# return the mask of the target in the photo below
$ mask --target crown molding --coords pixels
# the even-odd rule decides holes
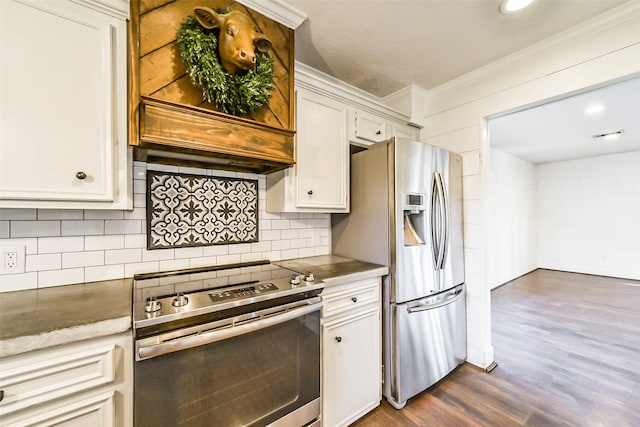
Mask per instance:
[[[130,14],[129,0],[70,0],[73,2],[109,15],[119,19],[125,20],[129,19]]]
[[[354,106],[358,108],[388,119],[408,123],[410,118],[401,112],[384,105],[381,99],[369,93],[318,70],[298,61],[295,61],[295,86],[306,89],[336,100],[340,102]]]
[[[479,80],[486,76],[491,75],[540,52],[547,50],[573,39],[577,39],[585,34],[598,32],[627,21],[632,18],[640,15],[640,1],[631,0],[613,9],[541,41],[461,76],[428,90],[426,95],[430,96],[454,89],[459,86],[464,86]]]
[[[236,0],[240,3],[258,12],[267,17],[295,30],[299,26],[307,19],[307,14],[289,5],[285,2],[281,0]]]

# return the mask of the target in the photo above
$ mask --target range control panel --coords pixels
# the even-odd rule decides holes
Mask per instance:
[[[266,283],[258,285],[246,287],[235,289],[225,290],[217,292],[210,292],[209,295],[214,302],[217,302],[240,297],[248,297],[261,294],[262,293],[278,290],[278,287],[272,283]]]

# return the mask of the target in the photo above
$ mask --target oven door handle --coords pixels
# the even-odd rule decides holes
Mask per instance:
[[[136,341],[136,361],[140,361],[187,349],[204,345],[220,341],[266,328],[303,316],[321,309],[324,302],[318,302],[302,307],[288,310],[286,312],[228,328],[207,332],[200,333],[169,341],[145,345],[145,339]]]

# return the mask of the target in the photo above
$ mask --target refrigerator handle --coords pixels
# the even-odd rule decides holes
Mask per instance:
[[[440,307],[445,306],[457,301],[464,296],[464,287],[461,286],[453,292],[453,295],[441,301],[434,303],[419,303],[413,306],[407,307],[407,313],[415,313],[435,309]]]
[[[431,203],[429,208],[429,212],[431,233],[431,251],[434,270],[438,270],[438,264],[440,251],[439,244],[439,228],[440,228],[437,208],[439,196],[439,191],[437,179],[437,172],[434,172],[432,176],[431,191]]]
[[[442,269],[444,265],[444,260],[446,253],[445,247],[447,238],[446,231],[447,227],[446,224],[447,220],[446,215],[446,202],[444,186],[442,176],[439,172],[435,172],[434,175],[436,181],[438,204],[438,215],[440,219],[438,222],[438,242],[437,247],[438,249],[435,269],[438,270]]]
[[[440,258],[439,269],[444,269],[447,256],[449,241],[450,226],[449,207],[447,191],[445,187],[444,180],[442,174],[438,172],[439,178],[441,200],[442,230],[441,237],[442,239],[439,245],[441,250]]]

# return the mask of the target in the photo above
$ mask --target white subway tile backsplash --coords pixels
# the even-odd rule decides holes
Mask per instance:
[[[133,193],[136,194],[145,194],[146,192],[146,180],[134,180],[133,183]]]
[[[85,282],[103,281],[106,280],[120,279],[125,277],[124,265],[120,264],[118,265],[111,265],[92,267],[87,267],[85,270]]]
[[[235,263],[239,263],[241,260],[240,254],[233,254],[235,255],[218,256],[217,259],[217,265],[230,264]]]
[[[34,272],[17,274],[7,275],[0,275],[0,292],[9,292],[25,290],[32,289],[36,289],[38,285],[38,273]]]
[[[137,263],[125,264],[124,267],[125,268],[124,277],[132,277],[136,274],[139,274],[160,271],[159,266],[159,262],[149,262]]]
[[[71,252],[62,254],[62,268],[90,267],[91,266],[101,266],[105,264],[105,251],[88,251],[86,252]]]
[[[34,254],[38,254],[38,238],[11,238],[5,239],[0,240],[0,246],[24,246],[26,255]]]
[[[142,253],[140,249],[117,249],[113,250],[109,250],[105,251],[104,255],[104,264],[117,264],[138,263],[142,261]]]
[[[145,208],[146,204],[146,194],[134,194],[133,199],[133,204],[134,208]]]
[[[37,220],[37,209],[18,209],[0,208],[0,220],[11,220],[13,221],[18,220]]]
[[[201,256],[208,257],[224,255],[228,255],[229,253],[229,245],[214,245],[212,246],[208,246],[202,247],[203,252]]]
[[[237,244],[229,245],[229,253],[230,255],[235,254],[240,254],[247,253],[251,251],[251,243],[244,243],[240,244]]]
[[[64,220],[66,221],[61,221],[62,225],[62,229],[61,236],[90,235],[100,235],[104,234],[104,225],[105,221],[101,220],[88,220],[68,221]]]
[[[60,221],[27,221],[17,220],[11,222],[10,229],[11,238],[24,237],[38,237],[61,236],[61,225]]]
[[[38,288],[42,288],[56,286],[81,283],[85,282],[85,268],[74,268],[72,269],[68,269],[44,271],[38,272]]]
[[[123,236],[124,238],[124,248],[147,248],[147,240],[145,234],[139,234],[137,235],[127,235]]]
[[[272,220],[271,223],[271,228],[272,230],[276,230],[289,229],[292,221],[284,219],[280,219],[278,220]]]
[[[84,218],[83,210],[73,210],[51,209],[44,209],[38,210],[37,219],[40,220],[80,220]]]
[[[151,164],[135,161],[134,166],[134,211],[79,210],[0,209],[0,245],[25,245],[30,273],[0,276],[0,292],[54,286],[125,277],[131,277],[135,274],[267,259],[271,261],[330,253],[330,215],[320,213],[266,213],[266,177],[262,175]],[[256,179],[258,183],[259,217],[259,241],[253,243],[169,249],[148,251],[146,232],[146,169],[249,179]]]
[[[144,232],[143,227],[143,221],[139,220],[135,220],[106,220],[105,223],[104,234],[139,234]]]
[[[273,241],[271,244],[271,249],[273,250],[277,250],[290,249],[290,241],[288,240],[276,240],[278,241]]]
[[[46,270],[58,270],[62,268],[61,259],[61,253],[55,254],[31,255],[26,256],[25,265],[25,272],[30,272]]]
[[[178,248],[174,249],[174,256],[176,259],[187,258],[194,258],[203,256],[203,247],[187,247],[185,248]]]
[[[191,268],[211,266],[216,265],[222,264],[225,262],[219,262],[218,257],[214,256],[206,256],[202,257],[189,259],[189,267]]]
[[[159,271],[169,271],[190,268],[190,263],[189,259],[185,258],[183,259],[167,260],[159,262]]]
[[[174,249],[162,249],[150,250],[142,249],[142,262],[155,261],[159,261],[173,259],[175,258],[174,253]]]
[[[0,220],[0,239],[5,238],[9,238],[10,236],[10,228],[9,230],[10,221],[6,220]]]
[[[281,234],[280,230],[265,230],[259,232],[260,235],[259,240],[264,241],[269,241],[280,240],[281,238]]]
[[[299,256],[299,250],[297,249],[288,249],[290,250],[285,250],[281,251],[281,255],[282,259],[289,259],[298,258]]]
[[[85,238],[82,236],[75,236],[71,237],[46,237],[38,238],[38,253],[41,254],[52,253],[75,252],[83,251],[85,249],[84,244]]]
[[[124,211],[124,219],[127,220],[145,220],[146,222],[146,209],[143,207],[136,207],[133,210],[129,211]]]
[[[85,250],[89,251],[98,250],[121,249],[125,248],[125,236],[119,235],[112,235],[108,236],[103,235],[99,236],[88,236],[84,237]]]

